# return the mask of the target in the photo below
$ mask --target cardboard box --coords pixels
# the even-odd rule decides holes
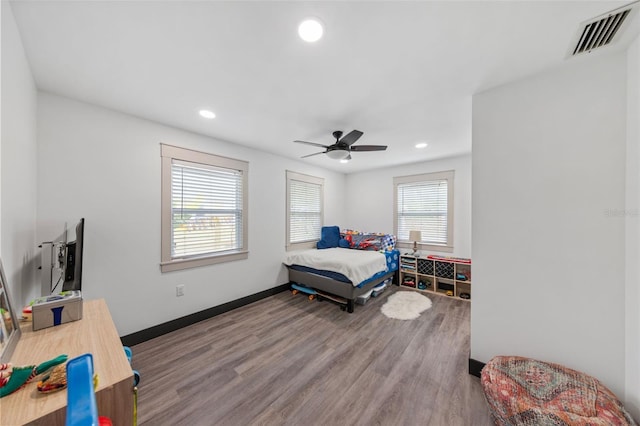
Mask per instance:
[[[35,300],[32,307],[32,318],[34,331],[81,319],[82,317],[82,297],[80,291],[71,291],[60,294],[43,297]]]

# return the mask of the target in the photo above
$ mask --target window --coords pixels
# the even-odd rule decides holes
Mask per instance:
[[[162,168],[162,249],[161,270],[165,272],[240,259],[248,258],[247,213],[248,162],[161,144]]]
[[[418,242],[419,248],[449,252],[453,251],[453,189],[454,171],[443,172],[401,177],[394,177],[394,186],[395,208],[394,212],[395,232],[400,243],[411,243],[407,247],[412,246],[414,242],[409,240],[409,232],[413,230],[420,231],[422,240]]]
[[[323,197],[324,179],[288,171],[286,171],[287,193],[287,204],[286,249],[290,250],[315,247],[315,243],[320,240],[321,234],[321,228],[323,224]]]

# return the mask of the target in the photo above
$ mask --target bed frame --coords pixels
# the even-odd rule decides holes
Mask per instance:
[[[347,312],[353,313],[357,297],[367,292],[377,285],[394,276],[397,271],[390,272],[372,281],[361,287],[354,287],[352,283],[347,283],[339,281],[320,275],[309,272],[305,272],[293,269],[288,267],[290,283],[296,283],[334,295],[342,297],[347,300]]]

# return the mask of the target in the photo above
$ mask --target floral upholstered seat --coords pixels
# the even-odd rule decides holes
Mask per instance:
[[[483,369],[481,375],[482,387],[496,425],[523,425],[527,426],[542,425],[569,425],[592,426],[637,425],[614,394],[595,378],[580,372],[559,365],[516,356],[497,356],[490,360]]]

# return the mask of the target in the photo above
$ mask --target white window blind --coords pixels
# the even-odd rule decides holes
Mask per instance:
[[[248,184],[249,162],[160,143],[162,160],[161,241],[161,272],[167,272],[237,260],[248,259]]]
[[[421,239],[420,244],[452,247],[452,223],[453,171],[421,175],[394,178],[396,193],[396,234],[399,241],[410,242],[409,235],[411,230],[421,231]]]
[[[241,249],[243,240],[243,180],[242,171],[186,162],[173,159],[171,170],[171,259],[190,257]]]
[[[298,173],[287,171],[287,245],[288,249],[296,249],[314,246],[313,243],[319,240],[321,235],[321,228],[323,224],[323,191],[324,183],[323,179]]]
[[[320,240],[321,222],[321,186],[316,184],[295,180],[290,181],[290,243],[296,243],[316,240]]]

